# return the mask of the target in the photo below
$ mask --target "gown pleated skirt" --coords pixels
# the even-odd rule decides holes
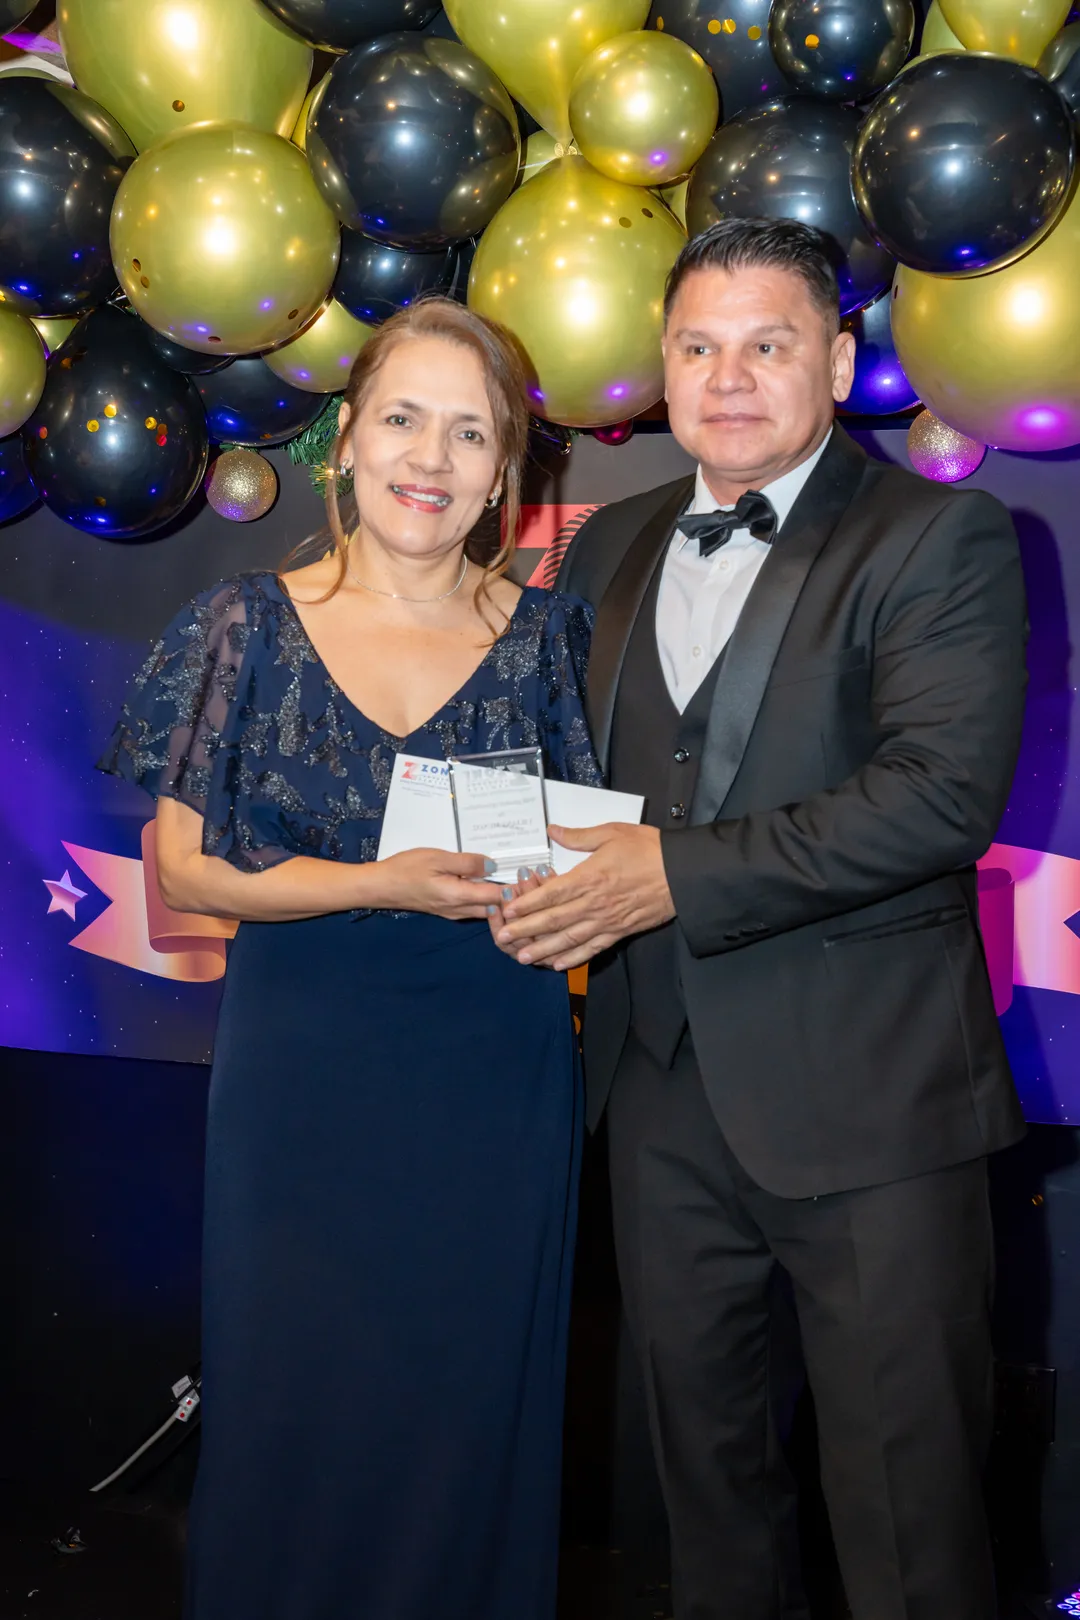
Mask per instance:
[[[564,977],[517,964],[495,949],[486,925],[382,916],[242,927],[231,949],[211,1082],[205,1211],[202,1447],[190,1525],[185,1620],[552,1620],[555,1605],[563,1392],[581,1140],[580,1080]]]

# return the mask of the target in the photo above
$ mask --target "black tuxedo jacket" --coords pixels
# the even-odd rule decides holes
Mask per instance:
[[[975,862],[990,844],[1005,806],[1019,746],[1025,685],[1026,602],[1015,533],[1007,511],[987,493],[950,489],[869,459],[838,426],[763,564],[729,645],[715,695],[688,826],[660,835],[676,913],[676,941],[687,1018],[711,1106],[734,1152],[758,1183],[781,1196],[806,1197],[899,1179],[982,1155],[1017,1139],[1024,1129],[993,1008],[977,919]],[[563,564],[558,588],[581,595],[598,608],[587,692],[595,742],[606,769],[615,699],[628,638],[652,574],[694,486],[688,478],[605,507],[582,525]],[[586,1006],[585,1055],[590,1122],[601,1115],[631,1021],[623,954],[617,949],[593,963]]]

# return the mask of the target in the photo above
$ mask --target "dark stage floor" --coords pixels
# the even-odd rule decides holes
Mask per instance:
[[[85,1503],[32,1501],[10,1487],[0,1487],[0,1620],[179,1620],[183,1549],[183,1517],[85,1507]],[[559,1620],[661,1620],[671,1614],[668,1589],[629,1569],[626,1555],[568,1544],[563,1553]],[[1003,1606],[1001,1620],[1048,1620],[1055,1607],[1014,1602]],[[77,1526],[86,1550],[63,1554],[50,1543]],[[846,1610],[832,1607],[819,1613],[818,1620],[843,1620]]]

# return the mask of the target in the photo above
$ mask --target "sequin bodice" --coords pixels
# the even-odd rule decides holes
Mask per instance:
[[[578,599],[526,587],[508,627],[463,686],[441,709],[406,739],[392,736],[368,719],[343,693],[320,660],[277,576],[265,572],[240,575],[201,594],[172,620],[135,679],[101,768],[190,805],[204,817],[203,850],[253,872],[298,854],[354,862],[375,859],[395,755],[403,750],[429,757],[540,745],[551,776],[595,786],[601,782],[582,707],[592,610]]]

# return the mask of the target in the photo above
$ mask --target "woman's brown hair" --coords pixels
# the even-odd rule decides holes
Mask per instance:
[[[343,399],[350,412],[348,425],[336,438],[329,453],[326,498],[328,526],[338,562],[338,576],[324,600],[335,594],[345,580],[350,532],[358,517],[353,497],[343,516],[339,487],[342,454],[358,414],[384,361],[396,345],[414,338],[439,338],[473,352],[481,365],[494,422],[497,456],[502,472],[503,496],[500,513],[485,514],[465,542],[465,555],[484,570],[474,598],[478,611],[497,635],[484,608],[491,603],[490,585],[506,573],[516,548],[520,518],[522,481],[526,456],[529,418],[527,396],[528,368],[515,339],[503,328],[449,298],[434,296],[421,299],[392,317],[371,336],[353,365]]]

